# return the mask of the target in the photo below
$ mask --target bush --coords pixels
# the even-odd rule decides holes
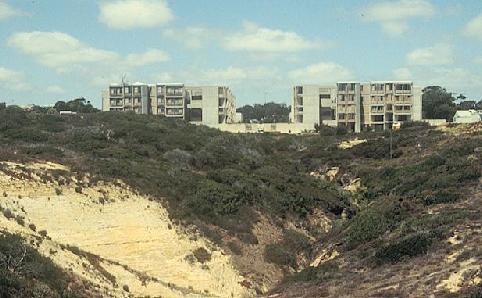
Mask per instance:
[[[53,264],[49,258],[41,256],[37,251],[24,243],[23,239],[16,235],[5,233],[0,235],[0,259],[8,261],[0,263],[0,297],[25,297],[36,297],[33,295],[40,293],[47,294],[40,297],[59,297],[63,293],[67,294],[72,293],[68,289],[68,283],[67,274],[63,272],[60,268]]]
[[[237,255],[241,255],[242,253],[241,247],[235,242],[233,241],[231,241],[227,243],[228,248],[230,249],[233,254]]]
[[[200,247],[193,251],[193,254],[195,258],[196,258],[198,262],[203,263],[203,264],[210,261],[211,259],[211,255],[205,248],[201,247]]]
[[[283,246],[279,244],[268,244],[265,248],[264,255],[264,259],[268,262],[276,264],[282,266],[287,266],[296,267],[296,259],[295,254],[289,251]]]
[[[7,208],[8,209],[3,209],[2,211],[4,216],[8,219],[12,219],[16,217],[14,213],[9,209]]]
[[[76,186],[74,190],[75,190],[76,193],[82,194],[82,190],[83,190],[81,186]]]
[[[334,274],[340,270],[338,266],[333,259],[322,264],[317,267],[310,266],[294,274],[289,280],[297,282],[307,282],[314,281],[316,282],[325,281],[333,277]]]
[[[310,247],[310,240],[307,236],[302,233],[292,229],[288,229],[284,230],[284,235],[283,242],[288,249],[288,250],[293,252],[294,253],[307,249]]]
[[[457,193],[455,189],[450,191],[448,191],[442,190],[444,191],[439,191],[432,195],[425,197],[424,202],[427,205],[439,204],[446,203],[452,203],[456,202],[459,198],[459,194]]]
[[[399,205],[397,201],[387,199],[370,206],[356,215],[351,221],[347,229],[346,236],[347,248],[352,249],[361,244],[368,242],[377,238],[384,234],[386,232],[396,227],[407,215],[407,211]]]
[[[430,233],[420,233],[408,236],[404,238],[393,244],[390,244],[378,250],[375,254],[376,259],[378,264],[387,263],[396,263],[401,261],[405,258],[413,257],[427,253],[434,240],[438,237],[438,232],[432,232]]]

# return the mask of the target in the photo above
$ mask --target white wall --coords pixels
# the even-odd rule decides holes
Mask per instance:
[[[422,119],[422,88],[420,87],[415,87],[414,85],[413,90],[413,94],[412,113],[412,121],[421,121]]]

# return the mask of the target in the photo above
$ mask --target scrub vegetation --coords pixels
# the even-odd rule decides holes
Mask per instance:
[[[481,128],[456,135],[415,123],[393,132],[363,133],[355,136],[367,141],[347,149],[338,148],[340,143],[356,137],[345,132],[325,127],[318,127],[319,134],[305,135],[231,134],[171,119],[127,113],[96,113],[64,116],[27,112],[15,107],[2,107],[0,111],[0,161],[25,161],[46,160],[68,165],[74,173],[91,173],[91,185],[100,180],[116,182],[119,178],[137,191],[167,205],[175,222],[194,225],[208,237],[221,244],[226,233],[249,245],[258,243],[252,229],[262,216],[268,217],[284,232],[281,239],[265,246],[264,255],[267,261],[282,267],[302,270],[285,280],[289,285],[304,282],[316,283],[345,278],[337,259],[317,268],[309,267],[299,262],[297,256],[315,256],[319,248],[328,243],[337,245],[339,251],[368,268],[373,268],[402,263],[440,248],[456,226],[476,219],[475,209],[459,207],[460,203],[472,196],[481,176],[480,158]],[[323,233],[307,219],[320,210],[334,223],[330,233]],[[331,167],[339,167],[339,172],[332,182],[309,173],[323,173]],[[355,193],[343,189],[356,178],[360,178],[361,186]],[[236,242],[231,241],[224,246],[238,256],[242,251]],[[287,227],[286,222],[292,223],[299,231]],[[200,262],[207,258],[198,251]],[[75,185],[79,191],[89,185]]]

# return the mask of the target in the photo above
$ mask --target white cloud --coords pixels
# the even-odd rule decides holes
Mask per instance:
[[[435,8],[428,0],[401,0],[397,1],[392,1],[376,2],[361,13],[365,21],[375,22],[379,22],[386,33],[390,35],[400,35],[406,32],[409,27],[407,23],[409,19],[416,18],[430,17],[435,14]]]
[[[404,68],[399,68],[394,70],[393,72],[393,76],[398,80],[412,80],[413,76],[412,71],[411,73],[410,69],[403,67]]]
[[[213,69],[205,71],[204,74],[203,79],[210,81],[217,80],[221,81],[225,81],[242,80],[247,78],[248,76],[246,69],[229,66],[227,69]]]
[[[466,36],[471,37],[482,39],[482,14],[479,15],[468,22],[463,31],[463,32]]]
[[[94,48],[84,44],[77,39],[67,34],[59,32],[43,32],[35,31],[31,32],[16,33],[8,39],[8,45],[17,49],[23,53],[32,57],[42,64],[59,72],[63,72],[74,69],[83,64],[104,63],[113,61],[119,58],[117,54],[113,52]]]
[[[155,49],[150,49],[146,51],[147,52],[136,54],[131,54],[127,55],[126,59],[126,63],[131,66],[142,66],[150,64],[163,62],[167,61],[171,60],[170,59],[169,55],[165,52],[161,50]]]
[[[11,6],[5,1],[0,0],[0,21],[13,17],[18,16],[22,16],[27,15],[26,13]]]
[[[171,28],[163,30],[163,36],[171,39],[181,43],[188,48],[193,49],[198,49],[204,47],[206,43],[210,42],[219,38],[223,35],[221,31],[199,26],[193,26],[180,29],[175,29]]]
[[[454,60],[453,53],[453,49],[451,45],[445,44],[436,44],[435,46],[417,49],[407,54],[407,60],[408,64],[413,65],[446,65],[453,64]]]
[[[261,67],[240,67],[230,66],[226,68],[217,68],[202,70],[192,69],[181,72],[175,76],[190,84],[211,85],[241,85],[245,86],[247,85],[251,86],[255,83],[261,82],[265,83],[269,80],[276,79],[277,70],[273,68]]]
[[[24,91],[30,89],[30,87],[25,81],[23,73],[6,68],[2,67],[0,67],[0,86],[3,88],[11,90],[20,91]]]
[[[439,85],[448,88],[448,89],[458,93],[465,93],[472,90],[480,90],[482,87],[482,78],[481,76],[461,67],[456,67],[452,68],[448,67],[440,67],[433,69],[422,69],[418,70],[419,76],[420,81],[428,85]],[[474,94],[478,94],[475,91]]]
[[[115,1],[103,1],[100,5],[100,10],[99,21],[111,28],[118,29],[124,29],[145,28],[161,26],[167,23],[173,19],[173,15],[165,0],[117,0]]]
[[[59,32],[42,32],[36,31],[32,32],[15,33],[8,40],[8,45],[33,58],[39,63],[61,73],[72,72],[80,72],[89,73],[103,71],[122,73],[127,71],[130,67],[139,67],[150,64],[163,62],[169,60],[168,54],[161,50],[155,49],[150,49],[143,53],[136,53],[130,54],[124,57],[115,52],[92,47],[67,34]]]
[[[294,32],[278,30],[261,27],[256,24],[250,22],[246,22],[243,24],[244,30],[241,32],[235,33],[225,38],[224,47],[229,50],[238,51],[260,52],[271,53],[278,53],[295,52],[309,49],[318,48],[322,45],[319,42],[309,41]]]
[[[156,73],[155,75],[151,76],[151,81],[159,83],[165,83],[172,82],[173,78],[170,73],[164,72],[162,73]]]
[[[323,62],[315,64],[309,65],[303,68],[300,68],[289,72],[289,78],[298,84],[315,84],[332,83],[338,81],[348,80],[353,78],[352,72],[348,69],[338,64],[330,62]]]
[[[57,85],[51,85],[46,88],[46,90],[47,92],[53,94],[62,94],[66,91],[63,88]]]

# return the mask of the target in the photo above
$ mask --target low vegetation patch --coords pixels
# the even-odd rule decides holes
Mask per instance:
[[[76,293],[72,292],[68,287],[69,281],[69,275],[51,262],[51,260],[40,255],[35,249],[24,243],[23,239],[19,236],[3,232],[0,236],[0,297],[77,297]]]

